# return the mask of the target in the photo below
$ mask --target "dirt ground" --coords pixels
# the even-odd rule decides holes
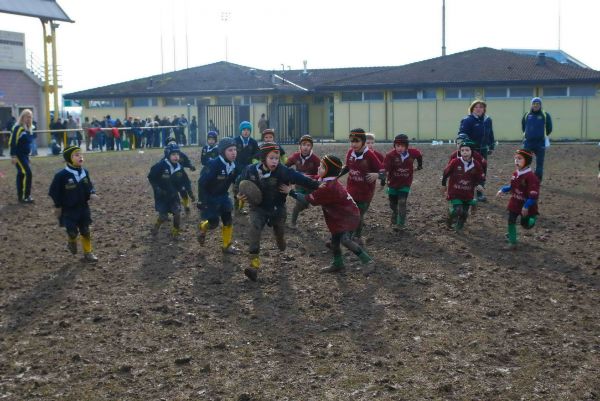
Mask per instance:
[[[156,216],[146,175],[151,164],[159,159],[161,150],[86,155],[86,164],[101,199],[92,205],[93,243],[100,262],[93,266],[66,251],[66,233],[57,224],[47,192],[53,173],[63,166],[59,157],[36,158],[33,162],[35,204],[22,206],[15,201],[14,169],[7,160],[0,162],[0,322],[0,400],[586,400],[600,400],[600,299],[599,295],[600,249],[600,189],[596,181],[600,147],[589,145],[555,145],[548,151],[540,204],[541,215],[535,228],[525,234],[519,227],[520,250],[505,251],[506,199],[492,199],[499,186],[509,182],[516,144],[502,144],[490,158],[487,192],[490,198],[468,222],[463,235],[446,230],[443,219],[447,206],[439,191],[441,172],[453,145],[417,145],[424,153],[424,170],[417,172],[409,202],[408,229],[396,234],[388,224],[390,213],[384,192],[376,193],[366,228],[368,249],[378,262],[375,275],[364,277],[353,254],[346,254],[346,273],[328,276],[317,272],[332,259],[323,242],[329,237],[319,208],[312,208],[300,216],[300,228],[287,230],[289,248],[284,258],[277,252],[271,231],[263,232],[263,266],[258,283],[249,282],[241,271],[249,263],[246,248],[247,216],[235,217],[234,237],[243,254],[224,258],[220,251],[220,230],[212,231],[204,248],[195,239],[198,217],[195,211],[185,219],[183,241],[172,243],[165,226],[154,243],[148,231]],[[316,145],[316,153],[332,152],[343,157],[346,145]],[[198,164],[198,148],[184,149]],[[195,183],[199,171],[189,174]],[[288,213],[294,200],[288,199]]]

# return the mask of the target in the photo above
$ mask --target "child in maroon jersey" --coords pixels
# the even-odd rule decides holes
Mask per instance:
[[[465,133],[460,132],[457,136],[456,140],[457,150],[451,153],[449,160],[450,161],[459,157],[460,157],[460,145],[466,141],[470,141],[469,136]],[[477,150],[472,150],[472,158],[481,164],[485,176],[487,172],[487,160],[483,158],[481,154]]]
[[[497,193],[497,197],[504,193],[512,193],[507,207],[508,213],[508,231],[507,235],[510,249],[514,249],[517,244],[517,236],[516,219],[521,216],[520,223],[523,228],[528,229],[532,228],[535,224],[538,214],[537,203],[540,185],[539,180],[530,167],[534,155],[528,151],[523,149],[518,149],[515,154],[515,164],[517,169],[512,175],[510,185],[503,186]]]
[[[374,149],[375,139],[375,135],[371,133],[366,133],[366,144],[370,151],[372,151],[377,157],[381,163],[383,163],[385,155],[378,151]]]
[[[340,173],[340,177],[349,172],[347,183],[347,190],[356,203],[360,211],[360,222],[353,235],[353,238],[359,245],[364,246],[361,236],[364,223],[364,218],[374,194],[377,179],[384,177],[384,172],[382,164],[374,153],[366,145],[366,136],[365,131],[361,128],[356,128],[351,131],[349,136],[351,148],[348,151],[346,157],[346,164]]]
[[[384,160],[384,166],[387,177],[389,204],[392,211],[392,217],[391,222],[394,227],[404,227],[406,219],[406,211],[407,199],[413,179],[414,161],[417,161],[417,170],[422,170],[422,153],[417,149],[413,148],[409,148],[409,139],[405,134],[400,134],[395,137],[393,145],[394,149],[387,153]],[[385,186],[385,180],[381,180],[381,186]]]
[[[285,164],[288,168],[294,166],[297,171],[308,176],[315,176],[317,175],[320,162],[320,158],[313,153],[313,138],[309,135],[304,135],[300,138],[299,145],[299,150],[290,156]],[[296,226],[298,217],[301,211],[305,210],[308,206],[296,201],[296,204],[293,209],[291,219],[291,224],[294,228]],[[311,192],[308,189],[297,185],[296,191],[305,195]]]
[[[461,156],[450,161],[444,170],[442,181],[442,189],[446,193],[450,208],[447,223],[449,227],[453,227],[458,231],[462,230],[468,216],[469,208],[473,206],[473,212],[477,202],[474,196],[474,190],[483,191],[481,184],[484,178],[483,171],[480,163],[479,163],[472,158],[472,150],[473,142],[467,141],[460,144],[460,152]],[[448,181],[448,186],[446,191],[446,184]]]
[[[325,220],[331,235],[331,248],[333,252],[333,262],[329,267],[323,268],[320,272],[339,272],[345,269],[342,255],[341,244],[356,254],[363,263],[373,266],[371,257],[357,244],[350,239],[350,235],[356,228],[360,221],[360,212],[354,201],[343,186],[338,182],[337,178],[342,168],[342,163],[340,159],[332,155],[326,155],[322,159],[318,169],[318,174],[322,183],[320,187],[308,195],[295,191],[288,185],[280,185],[280,192],[288,194],[304,205],[321,205]],[[370,274],[373,269],[365,270],[365,274]]]

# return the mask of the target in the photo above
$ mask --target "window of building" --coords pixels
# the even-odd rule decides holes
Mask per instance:
[[[485,98],[503,98],[507,97],[507,88],[484,88]]]
[[[543,90],[543,96],[554,97],[558,97],[567,96],[568,94],[567,87],[545,87]]]
[[[325,100],[325,96],[314,96],[313,99],[313,104],[324,104]]]
[[[195,99],[190,97],[168,97],[166,98],[165,99],[165,106],[187,106],[188,104],[193,105],[195,104]]]
[[[421,99],[436,99],[437,96],[436,91],[435,89],[423,89],[421,92]]]
[[[156,98],[133,98],[132,101],[132,107],[144,107],[157,106],[158,104],[158,99]]]
[[[251,96],[251,102],[255,104],[259,103],[263,104],[268,103],[268,97],[266,96]]]
[[[342,92],[341,97],[342,102],[361,102],[362,100],[362,92]]]
[[[445,98],[448,99],[456,99],[460,98],[460,89],[456,88],[446,88],[445,91]]]
[[[216,103],[218,105],[232,105],[233,103],[233,98],[230,96],[219,96],[218,98],[217,96]]]
[[[89,107],[92,108],[107,108],[124,107],[124,99],[102,99],[100,100],[89,100]]]
[[[569,89],[569,96],[580,96],[589,97],[596,96],[597,90],[594,86],[571,86]]]
[[[469,99],[474,98],[474,93],[475,93],[473,88],[446,88],[445,91],[445,98],[448,99]]]
[[[533,95],[533,87],[512,87],[510,88],[509,89],[509,96],[512,97],[531,98]]]
[[[376,92],[363,92],[363,100],[366,101],[383,101],[384,99],[384,94],[381,90]]]
[[[416,90],[399,90],[397,91],[393,91],[392,94],[392,99],[395,100],[412,100],[417,99],[418,94]]]

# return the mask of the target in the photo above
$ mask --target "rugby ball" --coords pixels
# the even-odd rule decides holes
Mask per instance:
[[[259,205],[262,201],[262,193],[257,185],[253,182],[249,180],[242,180],[239,185],[239,194],[244,195],[247,199],[250,204],[255,205]]]

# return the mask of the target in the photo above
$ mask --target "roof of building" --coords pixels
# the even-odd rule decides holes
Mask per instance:
[[[523,54],[532,56],[536,56],[543,53],[547,57],[553,58],[557,61],[562,64],[570,64],[584,68],[591,68],[585,64],[562,50],[550,49],[504,49],[502,50],[513,52],[519,54]]]
[[[488,48],[480,48],[400,66],[369,67],[275,71],[260,70],[227,62],[220,62],[68,94],[63,97],[70,99],[81,99],[147,96],[173,96],[233,94],[261,94],[323,92],[339,90],[382,89],[449,86],[562,84],[585,83],[600,83],[600,71],[569,64],[558,63],[554,58],[518,54],[513,52]]]
[[[0,13],[6,13],[40,18],[44,20],[49,20],[69,22],[73,22],[55,0],[0,0]]]

